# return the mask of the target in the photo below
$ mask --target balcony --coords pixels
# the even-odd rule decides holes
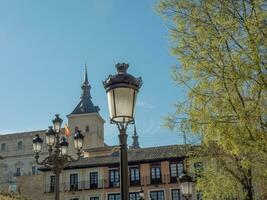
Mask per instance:
[[[74,184],[70,184],[69,182],[60,183],[60,191],[66,192],[69,191],[91,190],[97,189],[112,188],[116,188],[120,187],[120,183],[118,182],[111,182],[107,179],[99,179],[97,183],[93,183],[89,181],[91,180],[85,181],[80,181]],[[171,178],[169,174],[164,174],[166,175],[162,175],[160,179],[153,179],[152,180],[150,176],[145,176],[141,177],[140,181],[130,181],[129,179],[130,186],[134,187],[137,186],[155,185],[164,184],[171,184],[175,183],[176,185],[177,181],[176,178],[172,177]],[[50,193],[54,192],[55,188],[49,184],[45,184],[45,191],[46,193]]]
[[[169,174],[162,174],[160,178],[158,179],[152,179],[151,176],[143,176],[141,180],[142,180],[141,182],[142,184],[140,185],[152,185],[167,184],[177,183],[177,181],[171,178]]]
[[[157,185],[162,183],[162,181],[161,177],[159,178],[154,178],[156,179],[151,178],[150,183],[152,184],[156,184]]]
[[[109,187],[112,188],[120,187],[120,182],[118,181],[116,182],[109,182]]]
[[[104,188],[106,184],[106,180],[99,180],[98,182],[94,184],[90,183],[90,181],[82,181],[75,183],[66,182],[64,183],[60,183],[60,191],[76,191],[85,190],[100,189]],[[49,185],[51,184],[46,184],[45,187],[45,193],[50,193],[54,192],[55,188],[56,187]]]
[[[135,181],[131,180],[130,181],[130,186],[140,186],[141,184],[140,180],[133,180]]]

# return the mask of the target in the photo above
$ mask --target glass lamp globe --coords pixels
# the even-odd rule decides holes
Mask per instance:
[[[75,149],[82,149],[83,148],[84,136],[81,132],[82,131],[78,130],[77,131],[74,136],[74,143]]]
[[[33,139],[33,148],[34,152],[38,153],[41,152],[43,140],[39,137],[39,134],[37,134]]]
[[[179,180],[180,182],[182,195],[187,196],[191,196],[193,191],[193,180],[191,176],[186,173],[183,173],[179,178]]]
[[[52,126],[49,126],[49,129],[46,131],[45,136],[46,134],[46,139],[47,145],[51,146],[54,145],[56,136],[56,133],[54,131]]]
[[[54,129],[58,134],[60,132],[62,123],[63,121],[59,116],[59,114],[54,115],[56,116],[54,120],[52,120],[52,121],[54,125]]]
[[[110,75],[103,83],[105,89],[107,94],[110,117],[112,122],[121,123],[128,123],[133,121],[135,105],[137,94],[139,90],[142,85],[142,78],[136,78],[126,72],[129,66],[130,65],[123,63],[116,64],[117,71],[117,75]]]
[[[69,144],[66,139],[67,138],[63,138],[61,142],[60,143],[61,154],[64,155],[68,154],[67,153],[67,151]]]

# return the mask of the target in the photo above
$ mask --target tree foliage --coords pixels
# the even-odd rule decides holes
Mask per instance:
[[[22,197],[21,196],[17,194],[5,193],[0,192],[0,200],[29,200],[29,199]]]
[[[170,128],[188,127],[190,134],[202,134],[202,149],[199,156],[206,160],[203,173],[197,182],[198,189],[202,191],[205,199],[223,199],[227,198],[252,199],[264,199],[262,185],[267,183],[267,136],[266,91],[267,81],[266,77],[267,63],[267,2],[263,0],[159,0],[157,7],[158,12],[167,20],[170,30],[172,49],[172,54],[179,60],[179,65],[172,68],[172,77],[174,81],[188,89],[186,102],[178,102],[174,114],[167,117],[166,122]]]

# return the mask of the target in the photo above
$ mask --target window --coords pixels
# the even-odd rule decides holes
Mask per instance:
[[[179,163],[177,162],[175,163],[170,163],[170,173],[171,181],[172,183],[176,183],[177,182],[177,178],[182,174],[184,169],[183,170],[184,166],[183,168],[183,163],[179,162]]]
[[[16,176],[21,176],[21,169],[20,168],[16,168]]]
[[[130,185],[134,186],[139,185],[140,185],[140,172],[139,167],[130,167]]]
[[[55,176],[53,175],[54,176],[50,176],[50,192],[54,192],[55,190]]]
[[[19,141],[17,144],[17,150],[22,150],[22,141]]]
[[[108,194],[108,200],[120,200],[120,194],[118,193],[114,194]]]
[[[79,200],[79,198],[78,198],[74,197],[76,198],[72,198],[69,200]]]
[[[85,128],[85,132],[89,132],[89,126],[86,126]]]
[[[120,180],[119,173],[118,169],[112,169],[114,170],[110,170],[109,173],[109,186],[112,187],[119,187],[120,185]]]
[[[36,166],[32,166],[32,175],[36,175],[37,173],[37,171]]]
[[[70,174],[70,190],[78,190],[78,174]]]
[[[90,197],[90,200],[99,200],[99,197]]]
[[[160,165],[151,165],[151,170],[150,168],[151,172],[151,184],[156,184],[161,183],[161,170]]]
[[[133,193],[129,193],[129,200],[139,200],[140,199],[139,192],[131,192]]]
[[[164,191],[151,191],[150,194],[151,200],[164,200]]]
[[[94,189],[92,188],[98,188],[98,173],[96,172],[90,172],[90,188]]]
[[[2,143],[1,146],[1,152],[5,152],[6,150],[6,143]]]
[[[181,200],[182,198],[181,199],[181,194],[180,189],[173,189],[171,190],[172,200]]]

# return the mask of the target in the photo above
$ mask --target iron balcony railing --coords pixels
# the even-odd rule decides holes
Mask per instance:
[[[112,188],[116,188],[120,187],[120,183],[118,182],[111,182],[107,179],[100,179],[96,182],[89,181],[91,180],[85,181],[74,182],[72,183],[68,182],[60,183],[60,191],[70,191],[89,190],[95,189]],[[133,187],[138,186],[155,185],[164,184],[168,184],[177,183],[177,177],[172,177],[168,174],[164,175],[161,175],[161,179],[152,179],[151,176],[147,176],[139,177],[142,179],[133,181],[129,180],[129,185]],[[45,187],[45,192],[49,193],[50,192],[54,192],[55,190],[55,186],[50,184],[46,184]]]
[[[75,191],[84,190],[95,189],[99,189],[104,188],[106,184],[106,180],[98,180],[98,182],[83,181],[75,182],[72,183],[68,182],[60,183],[60,191]],[[55,186],[50,184],[46,184],[45,187],[45,192],[54,192],[55,190]]]

